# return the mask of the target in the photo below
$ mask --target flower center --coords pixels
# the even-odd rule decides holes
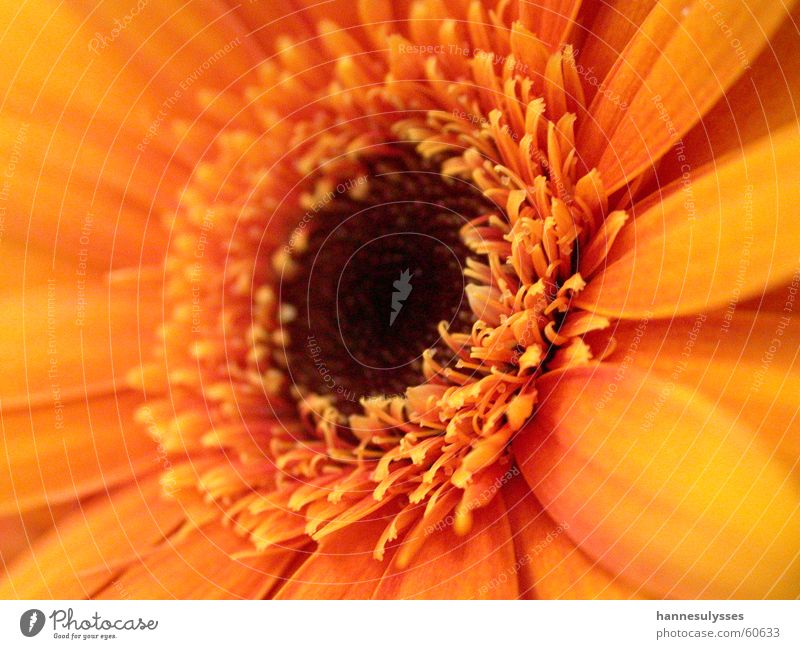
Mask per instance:
[[[315,203],[304,218],[302,236],[294,236],[291,254],[278,291],[287,327],[286,359],[289,378],[300,391],[333,396],[340,411],[348,415],[357,410],[361,397],[402,394],[407,387],[422,383],[422,354],[429,348],[441,349],[445,363],[454,353],[441,344],[437,327],[443,320],[451,330],[464,330],[470,327],[471,313],[464,295],[464,269],[469,253],[459,234],[462,227],[475,217],[493,210],[493,206],[468,184],[445,177],[404,148],[395,155],[368,160],[365,176],[338,185]]]

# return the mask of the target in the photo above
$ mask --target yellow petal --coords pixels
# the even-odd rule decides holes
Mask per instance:
[[[800,422],[797,396],[800,392],[800,359],[797,354],[800,343],[800,325],[790,312],[751,311],[741,306],[726,309],[706,315],[690,316],[669,321],[621,322],[608,330],[618,345],[608,361],[635,365],[643,370],[650,369],[717,404],[758,436],[766,451],[800,477]],[[782,288],[783,305],[796,303],[800,289],[800,274],[796,286]]]
[[[746,299],[787,281],[797,269],[800,231],[796,224],[795,209],[800,199],[800,188],[794,173],[797,151],[800,146],[800,132],[796,126],[790,126],[775,134],[772,138],[759,140],[737,157],[728,158],[702,170],[686,185],[679,181],[664,190],[661,196],[651,197],[634,208],[635,217],[623,227],[612,249],[607,265],[575,299],[577,305],[602,314],[623,318],[660,317],[699,312],[724,305],[735,299]]]
[[[800,592],[800,488],[751,434],[702,397],[631,367],[624,371],[622,365],[608,363],[549,374],[537,382],[541,405],[531,425],[515,438],[514,453],[527,482],[554,520],[567,526],[567,532],[578,546],[612,573],[621,575],[631,585],[662,596],[689,598],[795,598]]]

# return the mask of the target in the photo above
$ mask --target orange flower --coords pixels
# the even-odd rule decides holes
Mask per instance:
[[[107,2],[95,9],[44,5],[7,9],[3,64],[10,74],[2,111],[6,145],[2,243],[5,249],[2,411],[3,597],[139,597],[428,598],[797,597],[800,593],[800,505],[796,304],[800,277],[800,229],[789,214],[800,198],[796,179],[800,37],[784,3],[739,0],[638,2],[445,0],[263,3],[191,3],[177,10],[142,2]]]

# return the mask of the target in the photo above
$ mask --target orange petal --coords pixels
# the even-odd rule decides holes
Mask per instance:
[[[375,560],[373,553],[380,536],[390,520],[372,519],[357,522],[323,539],[314,554],[308,558],[276,595],[276,599],[369,599],[375,591],[386,569],[389,553],[383,561]]]
[[[3,440],[0,444],[0,463],[5,468],[0,475],[0,513],[13,513],[38,507],[77,500],[92,493],[109,488],[132,479],[135,475],[158,467],[158,447],[143,428],[132,420],[141,400],[138,395],[128,393],[66,404],[56,400],[48,407],[2,415]]]
[[[794,175],[796,153],[800,144],[800,131],[792,126],[752,145],[739,157],[731,158],[703,170],[687,186],[677,182],[664,190],[659,203],[657,195],[634,207],[635,218],[623,227],[612,249],[608,264],[575,299],[577,305],[602,314],[623,318],[660,317],[698,312],[723,306],[733,299],[745,299],[787,281],[797,269],[800,246],[800,230],[795,223],[794,210],[800,199],[800,187]]]
[[[125,114],[120,114],[116,125],[82,127],[74,120],[55,125],[49,112],[47,117],[1,115],[0,120],[0,154],[3,159],[14,160],[7,197],[1,205],[5,210],[4,240],[23,249],[36,249],[46,252],[57,264],[70,265],[74,274],[79,262],[90,273],[107,271],[110,267],[131,266],[161,261],[167,240],[158,225],[158,211],[176,196],[178,186],[189,174],[178,165],[149,156],[137,162],[136,142],[127,141],[122,144],[112,144],[94,131],[117,133],[124,126]]]
[[[297,553],[287,550],[241,559],[231,558],[237,552],[252,552],[253,548],[251,542],[218,523],[214,523],[178,536],[176,540],[167,539],[159,547],[131,565],[94,597],[101,599],[232,599],[236,598],[261,599],[286,578]]]
[[[158,280],[141,279],[138,288],[135,281],[128,285],[113,284],[82,276],[78,262],[68,270],[62,267],[49,272],[47,266],[31,267],[25,256],[21,267],[14,268],[15,282],[0,299],[0,322],[3,334],[0,338],[0,354],[5,362],[5,370],[0,379],[0,395],[2,410],[25,409],[43,404],[51,410],[56,395],[63,401],[83,400],[95,394],[110,394],[125,387],[122,377],[148,355],[156,339],[156,330],[161,318],[161,285]]]
[[[787,294],[789,290],[794,290],[793,286],[789,287],[785,286],[776,286],[763,293],[746,300],[739,301],[738,308],[747,311],[758,310],[756,311],[765,312],[786,314],[787,300]],[[792,278],[792,285],[796,284]]]
[[[284,3],[257,3],[253,2],[239,3],[222,3],[227,13],[226,19],[240,22],[242,26],[242,32],[246,34],[248,39],[253,41],[252,45],[260,50],[262,58],[266,58],[280,48],[281,41],[277,36],[288,35],[295,39],[302,41],[312,37],[314,33],[312,21],[303,7],[303,3],[293,1]]]
[[[586,98],[590,101],[599,90],[600,86],[625,47],[639,30],[641,24],[653,8],[656,0],[640,0],[634,3],[627,0],[606,0],[598,5],[594,3],[590,4],[592,12],[587,18],[585,28],[585,39],[578,56],[578,71],[581,75]]]
[[[9,309],[19,311],[19,306],[12,307],[15,303],[9,297],[16,294],[18,303],[22,289],[25,285],[32,287],[46,285],[48,279],[57,276],[64,276],[75,271],[74,259],[66,260],[53,259],[53,255],[40,249],[30,248],[11,242],[3,241],[3,271],[0,275],[0,300],[4,300],[8,306],[4,306],[0,319],[5,334],[9,331],[12,315],[6,315]]]
[[[582,0],[519,0],[519,12],[520,20],[527,29],[533,33],[554,51],[567,41],[571,32],[575,26],[575,19],[582,4]]]
[[[517,598],[519,593],[515,566],[516,560],[510,528],[502,498],[499,494],[485,507],[475,512],[473,530],[465,536],[457,536],[451,525],[443,530],[434,532],[424,543],[407,568],[402,569],[391,563],[373,597],[380,599],[506,599]]]
[[[683,139],[680,151],[687,159],[679,160],[678,149],[665,155],[658,169],[658,181],[662,186],[681,176],[684,162],[696,170],[711,160],[740,149],[789,123],[797,123],[800,100],[800,33],[797,26],[800,21],[800,6],[796,5],[792,12],[792,19],[784,22],[752,65],[752,69],[738,80],[703,118]]]
[[[360,25],[362,21],[358,1],[350,0],[294,0],[296,5],[302,8],[302,15],[308,20],[315,22],[322,20],[335,20],[338,25],[345,28]],[[382,0],[377,0],[378,3]]]
[[[0,23],[6,25],[0,56],[4,102],[1,123],[3,160],[15,160],[7,204],[7,237],[47,248],[54,254],[74,255],[80,248],[88,248],[88,264],[108,268],[112,260],[117,265],[158,258],[165,240],[155,226],[160,209],[171,205],[191,168],[174,159],[176,142],[170,131],[175,120],[196,118],[204,109],[198,99],[202,89],[224,88],[242,78],[261,59],[260,50],[224,3],[191,2],[177,9],[153,2],[143,7],[116,0],[95,4],[45,2],[15,7],[5,4],[0,11]],[[93,219],[88,245],[81,244],[86,217]]]
[[[531,425],[514,440],[514,453],[527,482],[546,509],[580,547],[613,574],[619,574],[634,587],[664,596],[687,598],[729,598],[796,597],[800,592],[800,488],[754,439],[752,432],[745,430],[708,401],[677,385],[616,364],[603,364],[547,374],[537,384],[541,404]]]
[[[60,522],[58,530],[53,530],[35,544],[31,552],[10,567],[7,578],[0,582],[0,599],[74,599],[88,597],[110,584],[131,560],[154,547],[185,520],[185,512],[176,501],[162,497],[159,476],[155,475],[137,483],[132,483],[120,490],[101,495],[81,505],[79,510]]]
[[[522,478],[516,478],[508,483],[505,492],[509,518],[512,527],[517,558],[520,591],[523,597],[542,599],[625,599],[636,597],[637,593],[618,578],[610,574],[583,553],[570,538],[564,525],[559,525],[550,517]]]
[[[182,91],[169,106],[171,115],[184,118],[197,113],[191,99],[200,87],[225,88],[236,81],[262,59],[262,50],[249,35],[252,30],[236,19],[234,9],[225,3],[191,1],[178,8],[149,3],[140,9],[123,0],[111,0],[98,4],[63,4],[50,0],[44,0],[35,6],[3,7],[3,23],[7,24],[0,61],[10,73],[3,78],[11,108],[20,112],[58,107],[58,111],[50,114],[50,121],[72,125],[72,118],[81,118],[88,124],[94,121],[117,123],[147,127],[163,104],[176,90]],[[109,141],[127,133],[124,126],[119,132],[104,133],[99,129],[91,131]],[[214,54],[227,46],[227,50],[203,65]]]
[[[62,505],[58,507],[45,506],[31,511],[0,516],[0,575],[5,574],[5,569],[21,554],[30,550],[34,541],[53,527],[55,523],[69,513],[70,505]]]
[[[663,154],[705,114],[756,58],[773,33],[788,14],[784,4],[766,0],[748,0],[743,7],[742,0],[717,0],[711,12],[704,1],[669,0],[657,5],[643,23],[641,31],[630,41],[604,82],[605,92],[597,94],[589,110],[589,116],[579,133],[579,145],[587,157],[587,165],[597,167],[610,193],[632,181]]]

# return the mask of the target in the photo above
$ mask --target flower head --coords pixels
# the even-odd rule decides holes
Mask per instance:
[[[110,255],[108,315],[85,292],[75,325],[82,345],[92,316],[132,319],[142,347],[126,357],[124,380],[115,361],[97,370],[96,396],[125,419],[121,453],[109,435],[95,444],[110,457],[81,470],[75,490],[33,487],[13,497],[18,508],[79,498],[91,513],[86,531],[68,517],[55,522],[79,539],[101,534],[95,524],[136,541],[119,557],[104,546],[68,575],[41,577],[45,589],[98,596],[180,594],[300,597],[796,597],[799,530],[794,349],[800,230],[788,215],[799,194],[791,175],[799,134],[792,102],[796,79],[775,80],[776,65],[797,56],[797,33],[783,5],[720,0],[715,12],[704,3],[499,2],[418,0],[405,7],[388,2],[329,3],[281,17],[259,6],[220,13],[216,43],[172,89],[136,146],[146,182],[118,204],[132,215],[153,191],[161,225],[134,225],[135,244],[121,238],[124,260]],[[148,512],[148,523],[108,524],[111,511]],[[109,37],[93,36],[94,56],[137,22],[133,17]],[[80,221],[80,250],[93,244],[94,212]],[[5,586],[12,592],[31,565],[23,560]],[[179,114],[186,93],[199,101],[200,112]],[[102,187],[113,186],[113,172],[102,171]],[[90,496],[104,485],[109,501]],[[29,561],[51,549],[46,540]],[[112,331],[112,350],[125,343]]]

